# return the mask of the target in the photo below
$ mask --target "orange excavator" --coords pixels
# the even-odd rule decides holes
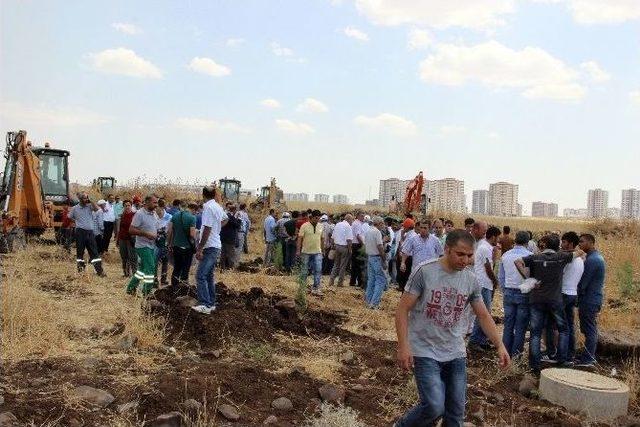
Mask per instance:
[[[5,167],[0,182],[0,210],[2,218],[2,227],[0,231],[0,251],[5,253],[25,246],[27,236],[39,236],[53,226],[57,231],[61,225],[64,207],[69,205],[68,151],[53,149],[47,144],[43,147],[33,147],[27,139],[27,131],[22,130],[15,132],[8,132],[5,153]]]
[[[418,212],[423,213],[423,206],[424,198],[422,192],[424,181],[423,173],[421,170],[416,177],[407,185],[406,191],[404,199],[404,213],[406,214],[414,212]]]

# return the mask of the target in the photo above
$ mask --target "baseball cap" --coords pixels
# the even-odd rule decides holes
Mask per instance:
[[[103,199],[101,199],[97,201],[96,204],[99,205],[106,204],[106,201]]]
[[[324,214],[320,217],[320,221],[328,221],[328,216],[325,214]]]
[[[415,226],[415,222],[411,218],[407,218],[403,221],[402,226],[405,228],[411,228]]]

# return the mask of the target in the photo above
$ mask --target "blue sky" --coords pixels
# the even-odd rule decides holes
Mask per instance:
[[[71,179],[84,183],[99,175],[114,175],[121,183],[138,176],[163,177],[189,182],[237,176],[248,189],[264,185],[274,175],[285,192],[342,193],[359,202],[377,195],[379,178],[411,178],[421,169],[428,178],[464,178],[468,202],[472,191],[502,180],[520,184],[520,200],[527,212],[533,200],[552,201],[563,207],[585,207],[588,188],[602,187],[610,191],[610,206],[619,206],[621,189],[640,186],[638,167],[640,154],[640,3],[636,0],[396,0],[230,1],[6,1],[0,3],[1,21],[0,122],[3,130],[26,129],[36,143],[46,140],[71,151]]]

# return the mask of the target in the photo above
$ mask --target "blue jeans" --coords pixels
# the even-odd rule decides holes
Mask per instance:
[[[425,357],[414,357],[414,373],[420,399],[419,405],[411,409],[402,416],[397,425],[401,427],[414,427],[431,426],[438,418],[443,417],[443,426],[463,426],[465,408],[467,379],[466,370],[466,358],[455,359],[448,362],[441,362]]]
[[[312,289],[316,290],[320,288],[321,281],[322,267],[322,253],[311,254],[307,254],[303,253],[301,255],[300,277],[306,286],[306,281],[308,274],[310,268],[313,275],[313,287]]]
[[[567,357],[567,361],[572,361],[575,356],[575,337],[574,314],[576,304],[577,296],[573,295],[562,294],[565,318],[567,325],[568,332]]]
[[[203,249],[203,259],[199,262],[196,273],[197,289],[199,303],[209,308],[215,306],[216,298],[216,289],[214,279],[214,271],[221,249],[211,247]]]
[[[525,337],[529,322],[529,310],[528,295],[521,293],[519,289],[504,288],[503,295],[504,319],[503,342],[507,350],[512,357],[523,352]]]
[[[366,304],[370,306],[378,307],[387,284],[386,276],[382,267],[382,261],[380,256],[374,256],[368,255],[368,264],[367,287],[365,297]]]
[[[595,304],[579,303],[578,310],[580,325],[580,329],[585,337],[585,349],[580,359],[580,363],[595,363],[596,359],[595,358],[598,336],[597,325],[597,317],[600,310],[600,306]]]
[[[482,330],[479,323],[476,319],[471,337],[470,336],[469,342],[473,344],[480,345],[487,345],[488,341],[486,336]],[[490,314],[493,296],[493,290],[482,287],[481,291],[482,299]]]
[[[284,270],[290,272],[293,267],[295,263],[296,251],[296,239],[286,240],[286,250],[284,258]]]
[[[541,363],[541,337],[548,316],[551,315],[556,325],[559,335],[557,354],[557,359],[558,363],[564,363],[567,359],[568,330],[564,315],[564,306],[562,302],[556,302],[552,303],[534,303],[530,304],[530,327],[531,331],[529,360],[531,369],[539,372]]]

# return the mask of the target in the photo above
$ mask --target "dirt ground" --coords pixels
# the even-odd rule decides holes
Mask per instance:
[[[189,310],[189,298],[195,296],[194,288],[184,288],[180,300],[173,300],[160,288],[150,302],[125,296],[116,253],[110,252],[106,265],[109,277],[104,279],[74,273],[73,257],[54,247],[38,247],[39,263],[28,270],[34,274],[27,278],[19,265],[2,280],[19,277],[38,295],[91,316],[113,303],[142,308],[143,316],[133,322],[123,314],[101,317],[101,324],[91,326],[64,322],[64,345],[51,344],[56,350],[36,349],[29,355],[8,358],[3,350],[0,412],[10,411],[22,425],[49,426],[123,426],[154,425],[156,417],[176,410],[184,415],[184,426],[261,425],[271,415],[277,416],[276,426],[303,425],[318,419],[320,404],[319,388],[331,383],[345,396],[338,402],[353,409],[364,426],[388,426],[418,399],[411,375],[400,371],[395,364],[393,310],[399,292],[389,289],[379,312],[365,309],[360,290],[350,287],[328,289],[322,299],[310,298],[309,309],[301,315],[292,304],[296,283],[292,277],[268,274],[264,271],[219,273],[218,310],[208,317]],[[596,425],[590,421],[517,390],[526,368],[522,362],[505,373],[497,370],[493,353],[469,353],[467,421],[476,425],[560,426]],[[86,385],[107,391],[115,398],[107,407],[97,407],[73,397],[74,387]],[[597,370],[608,375],[615,366],[620,377],[625,379],[625,357],[604,359]],[[162,334],[156,342],[141,337],[140,322],[161,326]],[[231,422],[219,413],[223,405],[232,405],[241,417]],[[288,397],[294,408],[287,410],[273,409],[272,402],[279,397]],[[184,402],[193,398],[202,405],[195,411]],[[356,425],[346,417],[342,423],[313,425]],[[3,258],[6,267],[20,258]],[[635,405],[631,412],[640,415]]]

